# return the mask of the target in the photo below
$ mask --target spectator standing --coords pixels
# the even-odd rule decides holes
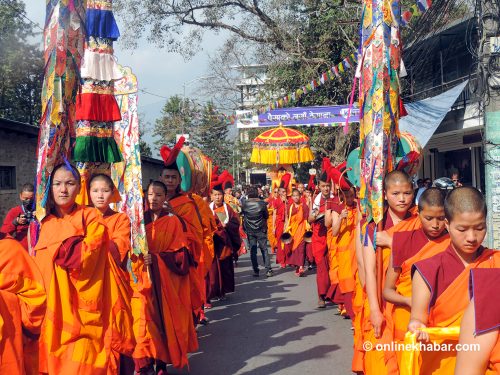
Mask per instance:
[[[452,172],[451,179],[452,181],[455,186],[455,188],[460,187],[462,186],[462,182],[461,184],[459,174],[458,172],[454,172],[453,174]]]
[[[267,269],[266,276],[269,277],[273,275],[270,263],[270,259],[267,244],[267,221],[269,216],[268,214],[267,203],[259,198],[257,189],[251,186],[248,190],[248,198],[243,205],[241,213],[243,217],[243,227],[248,237],[251,259],[255,277],[259,277],[259,266],[257,258],[257,245],[260,249],[262,255],[265,267]]]
[[[13,208],[8,212],[1,227],[0,232],[11,235],[14,238],[21,243],[24,248],[29,252],[29,246],[28,235],[30,222],[34,220],[33,204],[34,202],[34,185],[27,183],[22,186],[19,197],[21,201],[20,205]]]

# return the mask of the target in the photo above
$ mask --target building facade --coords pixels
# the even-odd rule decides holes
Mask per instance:
[[[423,150],[423,162],[419,176],[434,179],[441,177],[451,177],[452,173],[459,173],[463,185],[476,187],[484,191],[483,135],[484,129],[483,115],[480,111],[480,98],[474,96],[472,92],[475,84],[475,66],[473,46],[471,42],[476,36],[476,27],[474,19],[470,17],[466,17],[447,26],[416,45],[410,47],[404,52],[403,57],[408,74],[403,83],[404,87],[403,98],[404,102],[411,102],[433,97],[467,80],[469,81],[460,96],[445,117]]]

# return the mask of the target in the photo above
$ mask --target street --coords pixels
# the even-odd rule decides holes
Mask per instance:
[[[261,268],[261,275],[258,279],[253,276],[249,255],[245,254],[240,260],[236,272],[236,292],[230,295],[223,301],[214,301],[212,309],[207,312],[210,324],[198,328],[200,350],[190,357],[190,374],[210,375],[233,374],[247,375],[284,374],[291,375],[350,374],[353,339],[350,328],[351,322],[337,315],[337,307],[329,304],[325,310],[316,309],[316,290],[314,269],[301,278],[296,277],[292,268],[281,270],[274,265],[275,276],[266,279]],[[169,373],[178,374],[187,374],[188,370],[180,371],[169,369]]]

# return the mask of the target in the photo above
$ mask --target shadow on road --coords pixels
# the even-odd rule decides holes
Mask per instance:
[[[297,363],[323,357],[329,353],[339,349],[338,345],[314,345],[313,336],[326,329],[324,322],[320,319],[319,324],[300,327],[300,322],[308,315],[325,313],[314,309],[312,306],[303,307],[302,299],[312,297],[294,293],[292,289],[297,287],[299,280],[294,278],[292,270],[279,270],[276,276],[267,279],[263,274],[258,278],[253,277],[249,257],[245,256],[239,263],[236,273],[237,284],[236,291],[223,301],[216,301],[213,308],[206,313],[211,323],[198,328],[200,349],[190,357],[190,373],[203,375],[240,374],[251,375],[271,374],[292,367]],[[306,340],[303,351],[297,352],[283,350],[270,354],[265,352],[302,340]],[[181,371],[169,368],[169,374],[188,374],[187,369]],[[250,359],[252,368],[247,367]],[[316,292],[310,289],[310,293]]]

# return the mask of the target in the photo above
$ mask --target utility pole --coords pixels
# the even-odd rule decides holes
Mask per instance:
[[[500,24],[498,16],[500,12],[498,2],[490,0],[477,0],[478,43],[478,90],[481,97],[480,107],[484,117],[484,152],[485,174],[485,189],[488,212],[487,225],[488,229],[487,246],[496,249],[500,248]]]

